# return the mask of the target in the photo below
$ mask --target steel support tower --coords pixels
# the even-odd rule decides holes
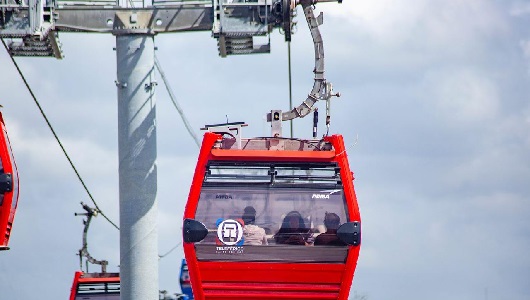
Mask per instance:
[[[156,151],[156,105],[154,89],[154,36],[147,34],[116,35],[117,69],[118,102],[119,184],[120,212],[120,263],[121,299],[158,299],[158,265],[157,202],[156,198],[157,184]]]

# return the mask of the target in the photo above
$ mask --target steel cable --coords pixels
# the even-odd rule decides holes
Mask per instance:
[[[4,47],[9,55],[11,59],[26,87],[29,92],[52,133],[59,145],[68,161],[75,173],[86,192],[100,214],[111,224],[117,229],[119,230],[119,227],[105,215],[99,207],[96,202],[82,178],[74,164],[60,140],[48,119],[40,104],[24,76],[18,65],[13,57],[9,52],[9,50],[3,38],[0,38]]]

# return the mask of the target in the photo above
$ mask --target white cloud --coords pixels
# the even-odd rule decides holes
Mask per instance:
[[[431,72],[427,74],[424,82],[426,85],[426,90],[425,100],[433,104],[447,122],[449,126],[462,126],[462,124],[473,125],[471,124],[479,125],[496,117],[499,111],[500,101],[498,87],[494,80],[490,79],[484,74],[478,71],[463,69],[457,70],[451,69]]]
[[[507,27],[497,7],[490,2],[475,0],[462,1],[458,0],[432,0],[410,5],[410,1],[375,0],[370,2],[356,1],[346,1],[340,5],[321,6],[325,13],[346,22],[351,26],[349,30],[356,32],[366,32],[381,41],[403,42],[409,39],[421,39],[428,38],[429,42],[439,44],[445,47],[450,46],[452,42],[460,40],[479,38],[485,35],[505,32]]]
[[[526,58],[530,58],[530,40],[521,40],[520,43],[520,45],[524,55]]]
[[[528,67],[528,72],[530,75],[530,40],[525,39],[521,39],[519,43],[521,49],[524,57],[526,58]]]
[[[509,11],[511,15],[516,16],[523,16],[530,13],[530,3],[529,3],[526,1],[520,1],[520,0],[512,3]]]
[[[331,15],[330,22],[321,27],[323,32],[336,35],[333,51],[340,55],[348,55],[351,60],[367,69],[384,68],[391,71],[397,67],[401,68],[406,67],[412,70],[416,67],[422,67],[430,64],[465,63],[489,59],[485,58],[491,45],[510,31],[509,26],[499,7],[488,1],[472,0],[468,1],[452,0],[443,1],[439,0],[422,1],[411,6],[409,1],[376,0],[367,2],[359,1],[346,1],[340,5],[317,6],[317,10],[323,10],[325,14]]]

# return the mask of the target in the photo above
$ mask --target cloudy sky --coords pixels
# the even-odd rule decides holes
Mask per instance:
[[[326,58],[326,77],[343,96],[332,103],[332,132],[345,135],[363,222],[363,244],[350,299],[365,297],[371,300],[505,299],[524,300],[530,298],[530,101],[530,0],[371,0],[317,5],[317,11],[324,11],[323,35]],[[82,219],[73,214],[82,211],[79,202],[91,203],[30,96],[4,49],[0,49],[0,102],[20,174],[20,198],[9,251],[0,253],[0,296],[1,300],[67,299],[75,270],[79,270],[78,250],[81,246]],[[114,222],[118,222],[118,185],[117,110],[115,38],[110,35],[61,33],[60,38],[66,58],[60,61],[49,58],[16,58],[31,87],[98,204]],[[220,58],[210,32],[157,35],[157,56],[193,128],[226,120],[247,122],[246,136],[268,135],[270,127],[263,119],[269,109],[288,109],[287,47],[277,30],[272,36],[272,54]],[[157,94],[159,238],[159,250],[162,255],[181,241],[181,219],[198,151],[159,79]],[[296,105],[305,99],[313,84],[314,53],[311,38],[300,12],[298,30],[292,41],[293,98]],[[109,271],[119,271],[119,232],[100,216],[92,221],[88,249],[95,258],[109,260]],[[160,288],[178,293],[178,274],[183,253],[180,247],[160,261]],[[311,119],[295,121],[295,136],[311,137]]]

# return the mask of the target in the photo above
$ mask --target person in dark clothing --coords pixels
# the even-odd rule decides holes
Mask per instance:
[[[337,235],[337,230],[340,224],[340,218],[337,214],[333,213],[328,213],[326,212],[324,220],[324,224],[326,227],[326,232],[319,235],[315,239],[314,245],[322,245],[339,246],[343,246],[348,245],[340,240]]]
[[[283,220],[281,227],[274,237],[276,243],[279,244],[302,245],[306,245],[306,241],[311,237],[310,229],[306,228],[305,223],[300,213],[296,211],[290,211]]]

